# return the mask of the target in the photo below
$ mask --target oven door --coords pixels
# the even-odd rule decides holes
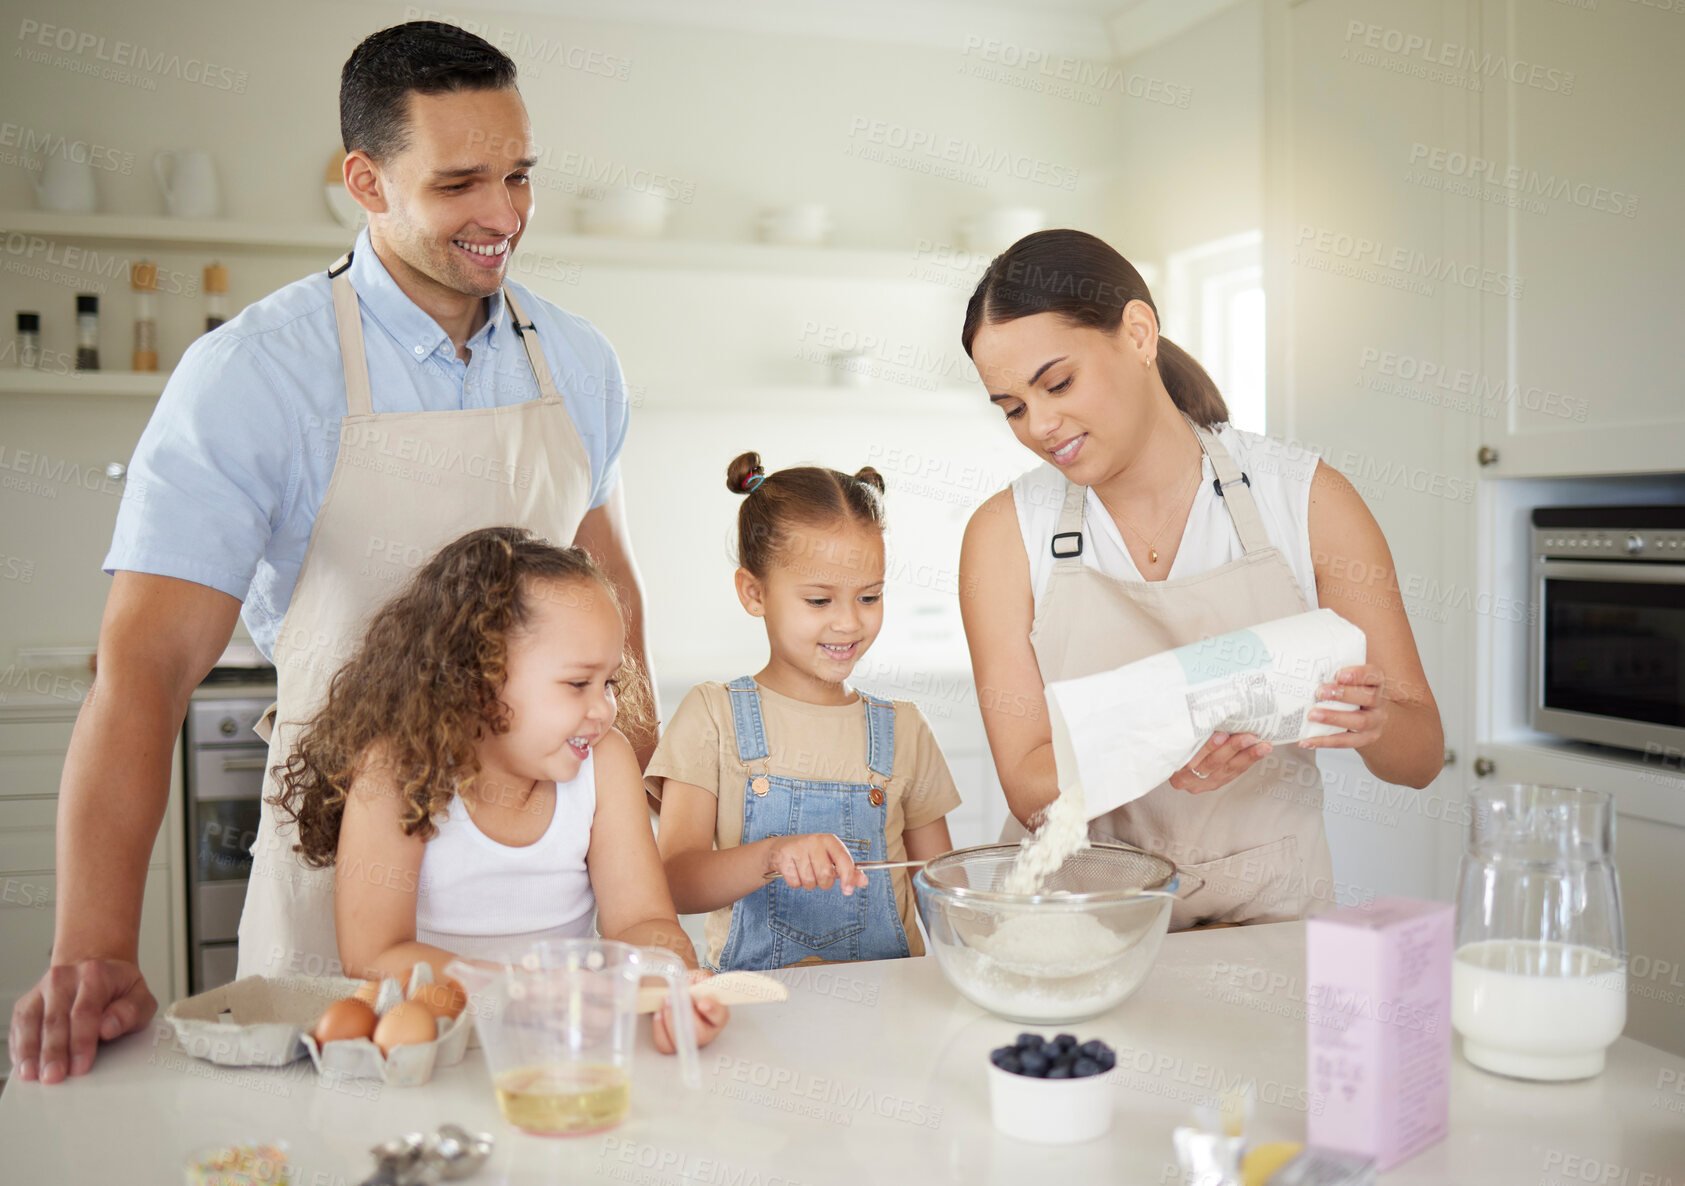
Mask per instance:
[[[1541,609],[1528,663],[1533,728],[1572,739],[1655,753],[1685,753],[1685,565],[1644,563],[1541,560],[1535,562],[1535,596]]]

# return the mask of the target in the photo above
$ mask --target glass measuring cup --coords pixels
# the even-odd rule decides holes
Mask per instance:
[[[536,942],[515,962],[496,968],[454,960],[445,970],[466,988],[503,1117],[518,1129],[541,1135],[577,1135],[603,1131],[621,1123],[628,1111],[640,979],[646,975],[665,979],[670,987],[674,1036],[683,1080],[691,1089],[701,1086],[687,971],[675,954],[609,940],[571,939]]]

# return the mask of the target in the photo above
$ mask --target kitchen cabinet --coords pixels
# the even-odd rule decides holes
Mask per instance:
[[[57,897],[55,835],[59,782],[74,720],[74,708],[33,706],[26,708],[8,707],[0,724],[0,948],[7,956],[0,964],[0,1009],[9,1020],[13,1005],[39,978],[51,955]],[[151,990],[162,1006],[174,999],[178,985],[184,988],[183,876],[179,772],[172,778],[169,807],[149,858],[139,936],[139,964]],[[8,1052],[0,1048],[0,1066],[10,1066]],[[172,767],[180,772],[179,746]]]
[[[1685,158],[1665,115],[1685,105],[1685,78],[1676,67],[1685,41],[1678,3],[1516,4],[1479,4],[1480,47],[1548,71],[1528,85],[1492,85],[1481,95],[1478,124],[1447,144],[1469,162],[1434,176],[1477,188],[1481,196],[1458,199],[1480,211],[1482,250],[1490,261],[1525,280],[1521,299],[1496,304],[1485,323],[1479,372],[1505,381],[1506,398],[1496,415],[1483,420],[1483,441],[1496,449],[1493,476],[1660,472],[1685,469],[1680,447],[1685,411],[1677,386],[1685,361],[1677,282],[1685,267]]]

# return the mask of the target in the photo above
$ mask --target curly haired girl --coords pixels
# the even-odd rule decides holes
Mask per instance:
[[[340,958],[349,975],[404,977],[416,962],[428,961],[440,981],[451,958],[502,958],[534,940],[591,936],[594,916],[603,937],[671,949],[695,969],[694,948],[679,926],[654,842],[634,751],[614,725],[619,712],[633,725],[648,717],[649,699],[641,673],[627,655],[624,623],[612,585],[584,550],[552,546],[517,527],[474,530],[443,548],[373,618],[357,651],[334,678],[325,703],[304,728],[297,751],[278,772],[277,807],[298,826],[298,851],[307,865],[335,867],[334,917]],[[728,1015],[722,1005],[697,1000],[698,1041],[712,1039]],[[656,1024],[656,1045],[671,1050],[670,1018]]]

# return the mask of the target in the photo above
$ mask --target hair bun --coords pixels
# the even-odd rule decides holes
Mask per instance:
[[[873,466],[865,466],[853,475],[856,480],[870,486],[881,495],[886,492],[886,483],[882,475]]]
[[[751,491],[753,477],[765,475],[765,469],[757,452],[749,451],[739,455],[729,464],[726,477],[727,487],[733,494],[746,495]]]

